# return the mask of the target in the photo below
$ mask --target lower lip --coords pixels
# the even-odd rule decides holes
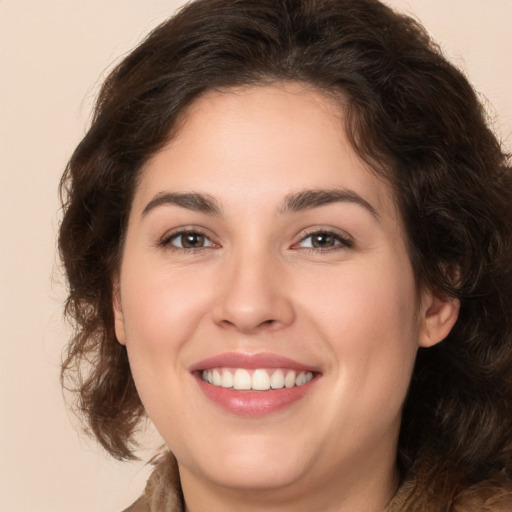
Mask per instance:
[[[268,415],[282,410],[296,402],[306,395],[309,392],[318,378],[314,378],[309,382],[301,386],[296,386],[292,388],[284,388],[276,390],[260,391],[237,391],[232,388],[225,388],[212,385],[204,381],[198,376],[197,379],[199,386],[206,396],[215,404],[224,410],[236,415],[250,417],[256,417]]]

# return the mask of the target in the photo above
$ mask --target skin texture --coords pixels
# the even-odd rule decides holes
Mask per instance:
[[[401,412],[418,346],[428,347],[444,339],[457,318],[458,304],[425,291],[417,292],[401,224],[390,187],[366,169],[345,138],[340,109],[322,94],[295,83],[207,93],[190,106],[178,135],[146,164],[134,197],[115,294],[116,333],[120,343],[126,344],[133,375],[144,406],[178,461],[187,509],[194,512],[201,510],[293,510],[382,511],[396,489],[395,455]],[[227,352],[278,354],[319,369],[320,374],[303,398],[276,413],[250,418],[230,413],[209,401],[188,369],[201,360]],[[282,211],[288,195],[317,189],[346,190],[364,201],[339,201],[296,211]],[[158,204],[143,213],[151,201],[167,192],[208,194],[220,209],[217,215],[167,203]],[[168,236],[183,228],[206,235],[203,248],[178,248],[183,238]],[[311,233],[332,232],[327,245],[313,249]]]

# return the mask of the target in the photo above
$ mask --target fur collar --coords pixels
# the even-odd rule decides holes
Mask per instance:
[[[172,454],[168,453],[161,457],[157,463],[147,482],[144,494],[132,505],[123,512],[184,512],[184,505],[179,478],[179,473],[176,460]]]

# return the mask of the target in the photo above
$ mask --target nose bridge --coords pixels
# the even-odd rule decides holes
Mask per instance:
[[[233,252],[224,264],[227,270],[222,273],[222,282],[219,287],[218,299],[214,309],[214,319],[216,323],[225,326],[232,326],[244,332],[251,332],[261,329],[274,329],[282,327],[293,322],[294,316],[293,306],[285,286],[282,261],[267,248],[252,245],[245,247]]]

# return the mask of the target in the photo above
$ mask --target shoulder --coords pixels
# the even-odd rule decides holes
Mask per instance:
[[[143,495],[134,503],[122,512],[181,512],[184,510],[178,469],[176,461],[172,454],[168,453],[158,460],[152,473],[149,478]]]

